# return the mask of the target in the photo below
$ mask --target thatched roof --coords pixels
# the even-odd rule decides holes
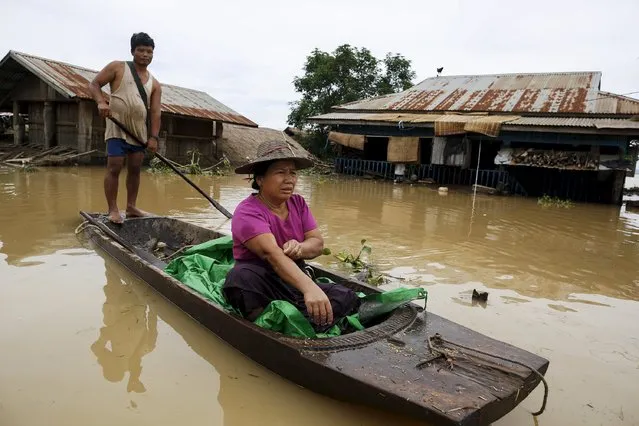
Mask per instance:
[[[303,130],[293,127],[289,126],[284,129],[285,133],[290,136],[295,137],[304,137],[307,133]]]
[[[281,139],[286,141],[296,152],[313,159],[315,158],[307,151],[295,140],[282,131],[269,128],[252,128],[234,125],[224,124],[223,133],[218,145],[218,155],[225,154],[233,166],[238,166],[246,163],[248,159],[253,159],[256,155],[258,145],[265,141],[273,139]]]

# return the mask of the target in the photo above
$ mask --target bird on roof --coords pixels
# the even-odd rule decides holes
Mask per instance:
[[[439,76],[443,70],[444,68],[445,67],[440,67],[436,69],[437,72],[437,76]]]

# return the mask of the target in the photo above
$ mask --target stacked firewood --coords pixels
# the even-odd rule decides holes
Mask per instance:
[[[591,169],[595,169],[597,165],[595,160],[590,152],[562,151],[553,151],[528,149],[526,150],[513,152],[512,157],[512,164],[517,164],[541,167],[562,168]]]

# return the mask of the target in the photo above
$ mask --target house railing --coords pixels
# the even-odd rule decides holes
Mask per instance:
[[[455,185],[474,185],[477,174],[477,184],[495,188],[499,186],[508,192],[523,195],[527,195],[523,187],[505,170],[485,170],[467,169],[462,169],[457,166],[453,166],[430,164],[422,164],[420,165],[407,165],[404,175],[407,179],[414,175],[420,180],[431,179],[438,184],[444,185],[448,184]],[[346,158],[336,158],[334,168],[337,173],[356,176],[369,175],[390,179],[394,178],[395,165],[389,162]]]

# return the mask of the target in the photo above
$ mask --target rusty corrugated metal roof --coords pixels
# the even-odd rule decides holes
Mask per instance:
[[[397,126],[401,123],[403,127],[421,126],[432,127],[434,123],[440,120],[451,122],[456,120],[464,122],[484,118],[490,120],[493,115],[473,113],[461,114],[423,113],[371,113],[338,111],[310,118],[311,121],[322,124],[357,124]],[[555,117],[513,116],[513,120],[504,120],[503,126],[557,127],[572,127],[608,129],[626,129],[639,130],[639,122],[628,119],[585,117]],[[507,118],[500,115],[500,119]]]
[[[204,118],[236,124],[249,125],[247,126],[258,127],[255,123],[239,114],[210,96],[204,92],[170,85],[162,84],[162,105],[163,111],[174,114]]]
[[[563,114],[639,114],[639,100],[600,91],[601,72],[572,72],[566,73],[477,75],[475,76],[444,76],[429,78],[409,89],[402,92],[336,106],[335,110],[372,111],[439,112],[447,111],[468,112],[528,113]]]
[[[521,117],[516,120],[508,123],[506,125],[545,127],[573,127],[623,129],[639,129],[639,122],[626,119],[598,118],[579,117],[575,118],[565,117]]]
[[[425,113],[421,114],[417,113],[373,112],[361,112],[335,111],[326,114],[310,117],[309,120],[320,124],[337,124],[341,123],[350,124],[376,124],[385,125],[388,123],[396,124],[401,122],[410,123],[431,123],[445,114],[438,113]]]
[[[185,116],[210,119],[235,124],[257,127],[257,124],[223,104],[204,92],[166,84],[162,84],[162,112]],[[73,98],[92,99],[87,87],[88,82],[97,75],[97,71],[92,70],[61,62],[34,56],[10,50],[8,56],[45,81],[66,97]],[[108,86],[104,86],[103,91],[108,94]],[[6,61],[7,57],[2,62]]]

